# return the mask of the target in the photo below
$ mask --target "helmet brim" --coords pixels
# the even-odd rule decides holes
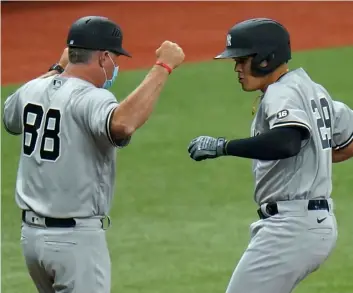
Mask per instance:
[[[227,49],[218,55],[213,58],[216,59],[228,59],[240,57],[244,57],[252,55],[257,53],[250,49],[236,48],[227,48]]]

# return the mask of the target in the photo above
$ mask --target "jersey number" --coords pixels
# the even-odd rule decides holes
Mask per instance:
[[[317,126],[323,149],[327,149],[332,147],[331,136],[331,121],[330,108],[328,102],[326,98],[321,98],[320,101],[320,105],[321,111],[323,114],[323,118],[321,115],[317,105],[315,101],[311,99],[311,103],[312,109],[317,120]]]
[[[43,134],[40,140],[40,157],[45,160],[54,161],[59,157],[60,153],[60,138],[59,138],[61,114],[59,110],[55,109],[49,109],[44,117],[44,111],[42,106],[30,103],[25,106],[23,115],[24,127],[23,152],[29,156],[33,153],[36,147],[39,135],[38,132],[41,127],[43,118],[45,118],[45,121]],[[52,143],[50,148],[46,147],[48,144]]]

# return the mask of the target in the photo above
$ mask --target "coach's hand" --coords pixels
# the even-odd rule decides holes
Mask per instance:
[[[174,69],[180,65],[183,61],[185,57],[185,55],[182,49],[178,44],[168,41],[164,41],[160,47],[156,50],[156,53],[157,61],[161,62],[166,64],[173,69]]]
[[[188,147],[188,151],[191,158],[196,161],[201,161],[206,159],[210,159],[225,155],[225,146],[226,142],[225,138],[216,138],[208,136],[199,136],[191,141]]]

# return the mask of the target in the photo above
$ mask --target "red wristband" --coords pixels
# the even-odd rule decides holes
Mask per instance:
[[[171,74],[173,69],[171,67],[164,63],[160,61],[157,61],[156,64],[157,65],[164,67],[168,72],[170,74]]]

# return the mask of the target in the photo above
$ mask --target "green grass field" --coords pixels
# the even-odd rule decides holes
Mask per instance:
[[[251,111],[256,93],[242,93],[233,70],[233,63],[224,61],[211,61],[206,63],[186,64],[172,74],[150,121],[136,133],[129,147],[119,151],[116,195],[111,213],[113,225],[107,233],[113,265],[112,280],[112,292],[135,293],[139,292],[150,293],[207,293],[224,292],[231,274],[249,240],[249,225],[257,219],[256,206],[252,197],[253,185],[250,160],[235,158],[224,158],[197,163],[188,158],[187,145],[193,137],[203,134],[236,138],[250,135]],[[294,293],[353,293],[353,257],[352,248],[353,238],[352,227],[353,195],[349,188],[353,181],[353,160],[334,166],[334,186],[333,197],[336,202],[336,211],[339,227],[339,237],[337,246],[333,254],[320,270],[300,284]],[[26,271],[20,248],[20,212],[14,202],[14,190],[20,147],[20,138],[8,135],[2,128],[2,293],[28,293],[36,291]],[[347,64],[353,55],[353,47],[296,53],[290,67],[304,67],[316,81],[325,85],[335,98],[353,106],[351,66]],[[147,71],[121,72],[113,90],[120,99],[127,95],[143,78]],[[10,92],[16,87],[2,87],[2,103]]]

